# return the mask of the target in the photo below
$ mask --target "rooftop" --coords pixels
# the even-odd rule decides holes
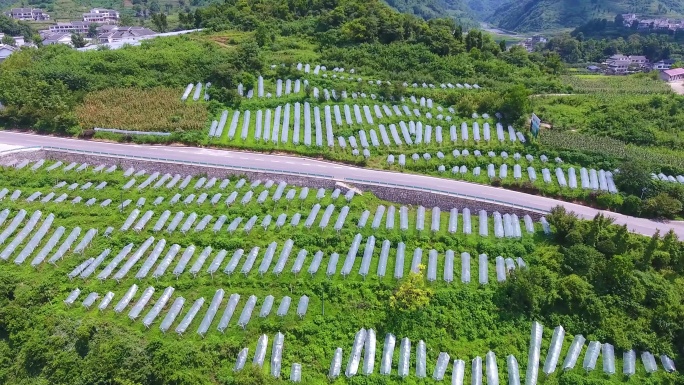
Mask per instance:
[[[671,76],[684,75],[684,68],[675,68],[677,69],[673,69],[662,71],[669,76]]]

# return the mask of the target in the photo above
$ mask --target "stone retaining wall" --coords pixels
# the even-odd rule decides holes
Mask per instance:
[[[26,159],[32,161],[43,159],[58,160],[68,163],[73,162],[90,164],[96,166],[100,164],[115,165],[124,170],[131,167],[137,170],[143,169],[150,173],[155,172],[185,175],[204,175],[211,177],[223,178],[228,175],[243,175],[251,180],[267,180],[284,181],[290,184],[304,187],[334,189],[337,181],[319,177],[252,171],[219,167],[156,161],[122,157],[106,156],[45,149],[41,150],[12,152],[0,155],[0,164],[6,164],[14,160],[20,161]],[[526,214],[531,216],[537,222],[542,215],[538,212],[491,202],[486,202],[444,194],[387,186],[382,186],[345,181],[345,184],[359,189],[363,191],[370,191],[381,199],[401,204],[414,205],[421,205],[428,208],[438,207],[445,212],[454,208],[462,209],[469,208],[473,213],[483,209],[489,212],[498,211],[502,213],[514,213],[520,217]]]
[[[439,193],[431,193],[423,191],[408,189],[404,189],[391,186],[380,186],[346,182],[364,191],[372,191],[375,195],[381,199],[402,204],[413,205],[421,205],[427,208],[438,207],[443,211],[448,211],[454,208],[460,209],[469,208],[473,214],[480,210],[485,210],[490,213],[496,211],[502,213],[515,214],[522,218],[525,214],[529,215],[534,221],[538,221],[543,215],[538,212],[521,208],[490,202],[486,202]]]

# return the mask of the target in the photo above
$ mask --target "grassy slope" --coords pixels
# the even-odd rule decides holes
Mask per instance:
[[[684,10],[681,3],[673,1],[641,0],[635,2],[622,0],[605,0],[598,2],[587,0],[526,0],[521,2],[511,2],[503,5],[494,11],[488,21],[505,29],[523,32],[576,27],[594,18],[606,18],[611,19],[618,13],[624,13],[631,12],[643,15],[657,15],[673,17],[681,16]]]

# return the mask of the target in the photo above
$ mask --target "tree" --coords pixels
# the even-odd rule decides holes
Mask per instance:
[[[424,265],[419,265],[419,272],[411,272],[398,286],[390,298],[390,305],[392,309],[401,312],[414,312],[427,306],[433,293],[431,289],[426,287],[423,275]]]
[[[671,265],[677,272],[681,272],[683,267],[681,257],[682,256],[681,249],[681,243],[676,235],[672,229],[667,233],[666,233],[662,240],[662,244],[660,248],[662,251],[667,253],[670,255]]]
[[[152,22],[155,26],[159,32],[166,32],[166,31],[168,27],[167,18],[166,14],[162,13],[156,13],[152,15]]]
[[[556,285],[556,274],[542,265],[535,269],[520,269],[501,285],[502,295],[500,299],[500,306],[519,311],[532,316],[538,316],[544,307],[552,303],[557,294],[555,289]]]
[[[619,166],[619,171],[615,176],[615,183],[617,188],[624,193],[638,196],[642,196],[644,189],[650,185],[652,179],[649,170],[650,168],[641,161],[634,159],[627,159]]]
[[[260,47],[263,47],[270,43],[272,43],[275,39],[275,35],[272,29],[268,28],[265,24],[260,24],[255,33],[255,39],[257,43]]]
[[[595,278],[599,277],[602,269],[602,261],[604,256],[592,247],[585,245],[578,244],[570,247],[563,251],[563,258],[561,267],[566,274],[575,274],[582,277],[586,277],[588,281],[592,281]]]
[[[80,48],[85,46],[86,42],[82,34],[73,34],[71,35],[71,39],[72,45],[76,48]]]
[[[96,38],[98,35],[98,29],[99,25],[96,23],[91,23],[88,28],[87,37],[92,38]]]
[[[551,52],[544,56],[544,67],[546,70],[548,72],[556,75],[562,72],[564,65],[562,60],[559,54],[554,52]]]
[[[263,68],[264,64],[263,60],[263,56],[260,48],[256,41],[252,40],[253,41],[246,41],[239,45],[236,51],[237,57],[237,61],[243,69],[249,70],[253,72],[259,72]]]
[[[149,6],[149,9],[153,14],[156,13],[160,12],[161,9],[158,1],[156,0],[152,0]]]
[[[500,48],[502,52],[505,52],[507,49],[506,40],[501,40],[499,43]]]
[[[5,45],[15,46],[16,43],[13,37],[8,35],[4,35],[2,38],[1,43]]]
[[[546,217],[550,225],[551,225],[556,229],[553,233],[558,240],[562,242],[570,232],[572,232],[578,226],[578,216],[573,212],[567,212],[564,206],[557,206],[551,209],[550,214]]]
[[[645,200],[642,208],[642,212],[649,217],[674,219],[677,214],[681,212],[683,207],[681,202],[671,197],[665,193],[661,193],[652,198]]]
[[[527,115],[531,109],[531,104],[529,98],[529,91],[521,84],[512,87],[507,91],[505,93],[503,97],[503,102],[500,110],[508,121],[516,121]]]

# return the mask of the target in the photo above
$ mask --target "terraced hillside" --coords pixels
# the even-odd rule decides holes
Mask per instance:
[[[267,382],[279,377],[307,383],[322,383],[331,378],[364,374],[381,381],[406,377],[410,382],[426,376],[462,378],[485,376],[490,382],[554,372],[564,356],[563,369],[553,377],[619,379],[621,370],[643,379],[647,371],[657,370],[650,378],[666,381],[673,364],[666,356],[656,364],[650,352],[672,356],[676,352],[665,339],[634,340],[643,331],[631,328],[608,331],[601,320],[581,319],[575,311],[535,302],[548,294],[524,294],[521,284],[548,285],[533,278],[550,275],[562,280],[567,273],[556,268],[555,242],[548,223],[534,224],[532,218],[462,207],[451,210],[406,206],[380,201],[368,193],[303,187],[273,180],[248,180],[240,176],[181,175],[103,164],[98,166],[66,161],[14,161],[2,169],[0,229],[2,269],[3,309],[0,320],[5,337],[0,341],[13,357],[2,376],[8,382],[46,380],[52,383],[87,383],[116,376],[140,383],[239,383],[255,377]],[[550,325],[559,321],[569,330],[540,335],[528,332],[534,319]],[[605,343],[599,361],[596,341],[590,344],[582,362],[578,358],[584,341],[571,335],[582,334]],[[50,369],[56,365],[72,368],[66,378]],[[126,359],[122,361],[110,356],[113,347]],[[617,231],[606,227],[599,240]],[[30,374],[18,367],[32,367]],[[59,357],[46,354],[61,350]],[[21,342],[19,350],[8,348]],[[546,358],[542,368],[540,350]]]

